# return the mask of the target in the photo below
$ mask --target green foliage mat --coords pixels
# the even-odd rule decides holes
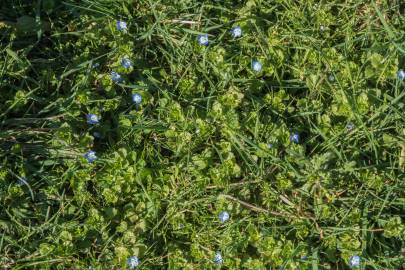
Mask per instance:
[[[405,76],[404,3],[398,0],[349,1],[280,0],[218,1],[178,0],[5,0],[0,3],[0,264],[4,269],[130,269],[127,259],[131,256],[137,269],[368,269],[405,269],[404,197],[405,133],[404,116]],[[231,30],[239,25],[242,37],[233,37]],[[198,38],[207,34],[208,45],[199,45]]]

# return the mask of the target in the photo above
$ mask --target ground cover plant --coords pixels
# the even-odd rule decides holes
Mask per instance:
[[[3,269],[375,269],[405,269],[404,187],[405,143],[404,109],[405,81],[404,2],[392,0],[361,1],[263,0],[236,1],[158,0],[7,0],[0,3],[0,264]]]

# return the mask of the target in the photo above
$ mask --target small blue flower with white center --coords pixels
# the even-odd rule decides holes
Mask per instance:
[[[299,142],[300,137],[298,133],[294,133],[290,135],[290,141],[296,144],[300,143]]]
[[[308,256],[307,255],[303,255],[299,258],[302,260],[307,260],[308,258]]]
[[[348,123],[346,126],[347,131],[350,132],[355,128],[355,125],[352,123]]]
[[[404,80],[405,80],[405,71],[401,69],[401,70],[398,71],[397,75],[399,79]]]
[[[132,63],[130,59],[126,58],[124,58],[121,60],[121,64],[124,68],[128,69],[132,67]]]
[[[136,256],[130,256],[127,260],[127,264],[129,268],[129,269],[133,269],[137,267],[138,265],[139,267],[139,262],[140,264],[138,257]]]
[[[88,114],[86,115],[87,121],[87,123],[90,124],[98,124],[99,122],[99,117],[97,115],[93,114]]]
[[[252,69],[256,72],[260,72],[262,69],[262,64],[258,61],[256,60],[252,62]]]
[[[352,268],[359,267],[360,265],[360,257],[357,255],[353,255],[355,256],[351,256],[349,259],[349,266]]]
[[[118,20],[117,23],[117,30],[119,31],[123,31],[127,30],[127,23],[124,21]]]
[[[122,81],[122,79],[121,75],[114,71],[112,71],[111,74],[111,79],[112,81],[117,83]]]
[[[207,34],[203,34],[205,35],[199,35],[197,38],[199,44],[202,45],[207,46],[209,43],[209,39]]]
[[[132,101],[137,105],[139,105],[142,101],[142,96],[140,94],[136,93],[132,95]]]
[[[84,156],[86,160],[90,163],[94,162],[97,158],[96,153],[95,151],[90,151],[92,150],[88,151],[87,154],[86,152]]]
[[[234,27],[231,31],[233,38],[238,38],[242,36],[242,30],[240,26],[235,26],[237,27]]]
[[[230,216],[228,212],[224,211],[222,211],[221,213],[220,211],[219,217],[218,215],[220,221],[223,223],[227,221],[228,219],[229,221]]]
[[[214,257],[214,263],[218,265],[221,265],[223,263],[223,259],[221,254],[220,252],[216,252],[215,256]]]

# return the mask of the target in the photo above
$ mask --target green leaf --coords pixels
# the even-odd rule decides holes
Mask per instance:
[[[36,19],[32,17],[28,16],[22,16],[17,19],[17,29],[22,32],[27,33],[36,34],[39,28],[40,30],[40,25],[38,25]]]
[[[42,0],[42,5],[44,10],[48,13],[49,13],[54,9],[55,5],[55,4],[54,0]]]

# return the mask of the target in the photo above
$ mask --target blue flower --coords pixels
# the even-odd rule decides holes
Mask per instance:
[[[231,31],[232,35],[234,38],[238,38],[242,36],[242,30],[240,26],[238,26],[234,27]]]
[[[252,69],[256,72],[260,72],[262,69],[262,65],[258,60],[257,62],[256,60],[252,62]]]
[[[207,34],[203,34],[205,35],[199,35],[197,38],[199,44],[202,45],[207,46],[209,43],[209,39]]]
[[[132,100],[135,104],[139,105],[142,101],[142,96],[140,94],[136,93],[132,95]]]
[[[128,69],[132,67],[132,63],[130,59],[126,58],[124,58],[121,60],[121,64],[124,68]]]
[[[92,150],[88,151],[87,154],[86,152],[84,156],[86,160],[90,163],[94,162],[97,158],[96,153],[95,151],[90,151]]]
[[[331,82],[335,81],[335,77],[331,74],[330,76],[329,74],[328,80]]]
[[[359,267],[360,265],[360,257],[357,255],[353,255],[355,256],[351,256],[349,259],[349,266],[352,268]]]
[[[290,141],[296,144],[300,143],[299,142],[300,137],[298,133],[294,133],[290,135]]]
[[[97,115],[93,114],[87,114],[86,117],[87,119],[87,123],[90,124],[97,124],[99,123],[99,119]]]
[[[17,176],[18,181],[17,182],[18,185],[21,186],[25,184],[26,185],[28,185],[28,179],[25,177],[23,177]]]
[[[215,256],[214,257],[214,263],[218,265],[222,264],[223,263],[223,259],[221,254],[220,252],[216,252]]]
[[[111,74],[111,80],[114,82],[121,82],[122,80],[122,79],[121,75],[114,71],[112,71]]]
[[[273,148],[273,144],[272,143],[268,143],[270,144],[267,144],[267,148],[269,149]]]
[[[349,132],[353,130],[355,127],[356,126],[352,123],[348,123],[346,126],[347,131],[349,131]]]
[[[219,216],[218,216],[220,221],[223,223],[227,221],[230,217],[229,213],[225,211],[221,211],[223,212],[220,212]]]
[[[123,31],[127,30],[127,26],[126,22],[118,20],[117,23],[117,30],[119,31]]]
[[[130,256],[127,260],[127,264],[129,268],[129,269],[133,269],[137,267],[139,264],[140,263],[138,257],[136,256]]]
[[[94,63],[92,66],[92,68],[96,68],[100,66],[100,64],[98,63]]]
[[[102,136],[100,132],[95,131],[94,133],[93,131],[93,137],[97,138],[101,138],[101,136]]]
[[[398,71],[397,75],[399,79],[404,80],[405,80],[405,71],[401,69],[401,70]]]

